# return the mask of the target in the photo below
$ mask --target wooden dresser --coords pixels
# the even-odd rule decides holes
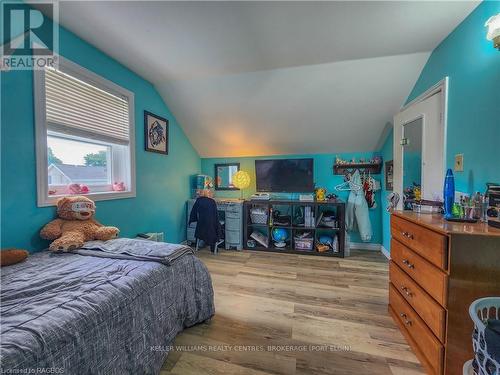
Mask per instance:
[[[389,311],[424,367],[429,374],[446,374],[455,375],[462,374],[462,367],[465,362],[473,357],[471,337],[473,325],[468,312],[470,304],[478,298],[489,296],[500,296],[500,229],[493,228],[481,223],[476,224],[454,223],[446,222],[441,215],[420,214],[397,211],[391,215],[391,250],[389,300]]]

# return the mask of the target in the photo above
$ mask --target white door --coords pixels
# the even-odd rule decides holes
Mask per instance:
[[[422,127],[421,132],[422,136],[421,153],[421,185],[422,199],[429,200],[442,200],[445,169],[445,137],[446,133],[445,116],[444,112],[446,107],[443,92],[440,90],[422,100],[418,100],[406,107],[394,117],[394,191],[400,194],[401,198],[398,205],[398,209],[402,209],[403,190],[408,187],[403,185],[405,169],[404,171],[405,126],[407,126],[406,131],[408,131],[408,127],[417,124]]]

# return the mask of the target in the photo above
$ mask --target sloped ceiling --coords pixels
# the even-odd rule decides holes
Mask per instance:
[[[104,1],[98,2],[62,1],[60,5],[60,20],[63,25],[147,79],[156,86],[196,149],[202,157],[229,156],[248,156],[303,153],[331,153],[375,150],[385,125],[399,109],[409,93],[432,50],[477,6],[478,2],[451,1],[433,2],[379,1],[299,2],[141,2]]]

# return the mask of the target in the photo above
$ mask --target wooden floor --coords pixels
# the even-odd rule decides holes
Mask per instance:
[[[393,374],[424,374],[417,359],[389,316],[387,310],[388,278],[388,261],[378,252],[354,251],[351,257],[344,259],[245,251],[221,251],[216,257],[204,249],[198,253],[211,272],[215,292],[216,314],[210,322],[185,330],[175,341],[176,350],[170,353],[160,374],[198,375],[203,374],[234,374],[238,375],[279,374],[291,375],[296,374]]]

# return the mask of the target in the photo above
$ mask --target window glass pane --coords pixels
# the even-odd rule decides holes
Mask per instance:
[[[88,193],[108,190],[111,183],[111,145],[99,144],[49,135],[47,139],[49,195],[56,195],[70,193],[67,190],[68,185],[75,184],[86,185],[89,189]]]

